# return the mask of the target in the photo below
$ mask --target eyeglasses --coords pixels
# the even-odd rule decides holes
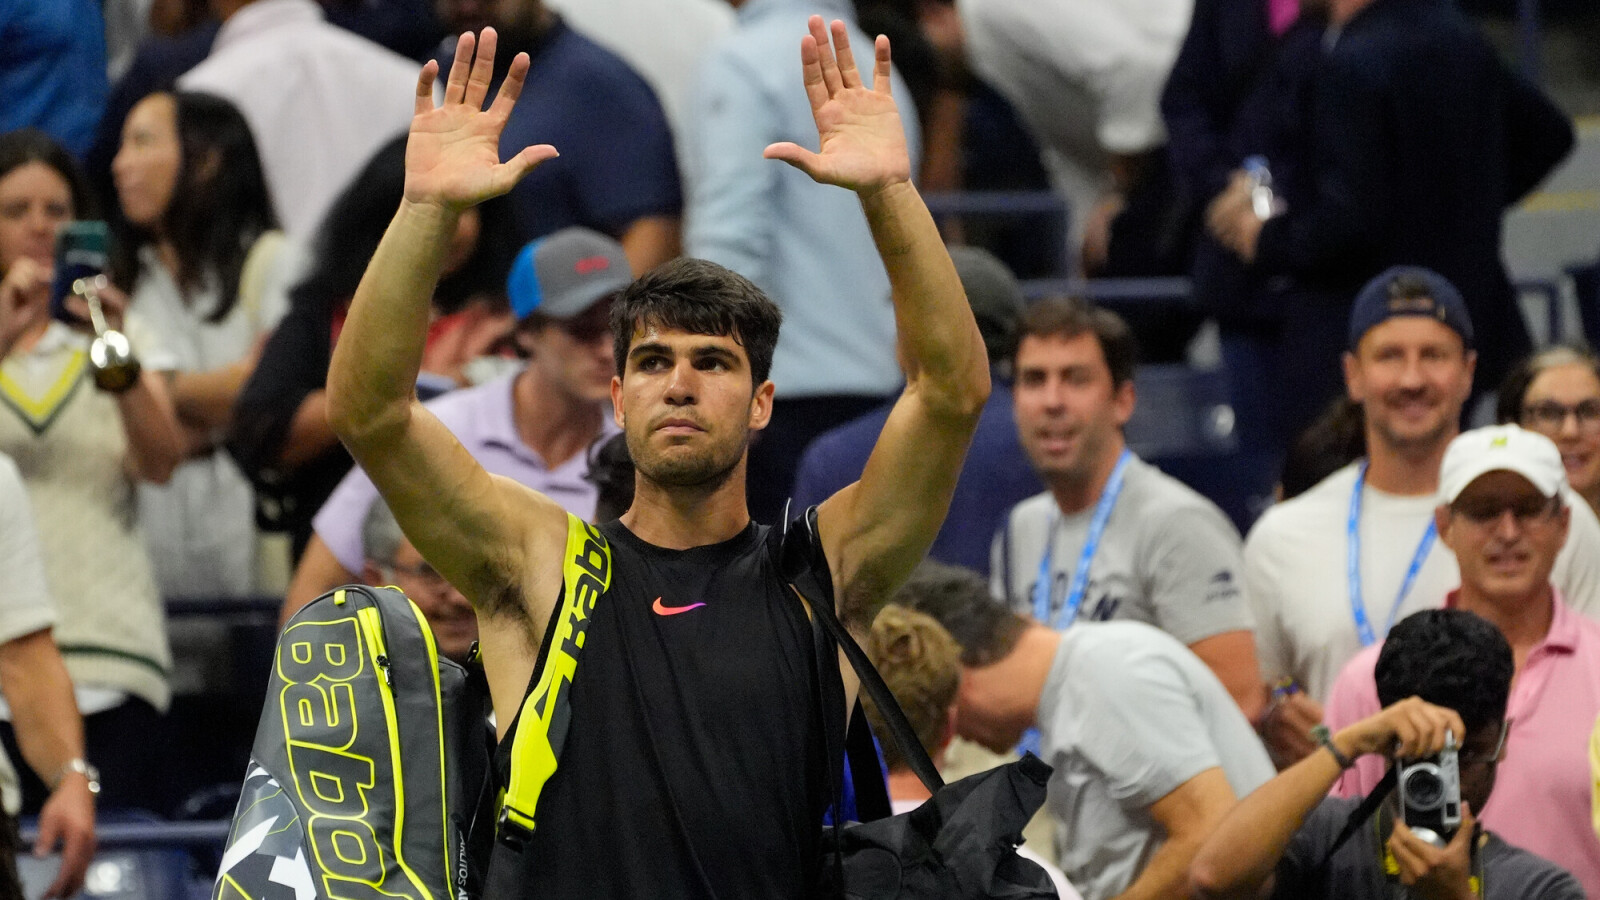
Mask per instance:
[[[1457,757],[1459,766],[1469,766],[1492,762],[1499,759],[1504,748],[1513,719],[1508,717],[1502,720],[1502,726],[1493,751],[1487,754],[1471,752],[1460,752]]]
[[[1525,406],[1521,414],[1522,423],[1528,427],[1549,431],[1558,431],[1564,426],[1569,416],[1573,417],[1580,431],[1589,434],[1600,433],[1600,399],[1588,399],[1574,405],[1566,405],[1553,401],[1543,401]]]
[[[1520,525],[1529,525],[1552,517],[1560,508],[1560,498],[1529,497],[1511,501],[1489,498],[1460,501],[1450,507],[1453,512],[1478,525],[1487,525],[1499,522],[1507,512],[1511,513]]]
[[[582,343],[592,343],[600,338],[611,334],[610,318],[611,300],[605,300],[595,304],[578,315],[566,320],[558,320],[555,324],[576,341]]]
[[[441,591],[450,586],[448,580],[432,566],[426,562],[422,562],[414,566],[407,566],[394,562],[390,562],[387,567],[386,580],[392,580],[394,573],[404,573],[413,577],[425,588],[435,591]]]

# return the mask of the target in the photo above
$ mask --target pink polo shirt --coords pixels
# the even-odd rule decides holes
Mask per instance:
[[[1591,779],[1587,745],[1600,709],[1600,625],[1573,612],[1556,591],[1551,626],[1545,638],[1533,648],[1512,686],[1506,714],[1513,720],[1494,789],[1478,819],[1506,841],[1565,867],[1579,880],[1588,895],[1600,897],[1600,841],[1596,838],[1591,811]],[[1373,672],[1381,644],[1365,648],[1345,666],[1331,690],[1325,709],[1325,723],[1335,732],[1380,711]],[[1359,760],[1333,788],[1336,796],[1365,796],[1382,777],[1388,764],[1380,755],[1368,755]],[[1457,597],[1453,591],[1444,605],[1453,607]]]

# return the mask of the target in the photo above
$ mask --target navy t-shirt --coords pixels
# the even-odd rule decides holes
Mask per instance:
[[[531,64],[522,94],[501,136],[501,156],[508,159],[528,145],[552,144],[562,155],[541,165],[514,188],[510,196],[519,241],[530,240],[569,226],[580,225],[619,237],[629,224],[642,217],[682,215],[682,194],[671,132],[659,102],[648,84],[621,59],[556,19],[534,42],[520,41],[508,32],[497,55],[496,78],[490,98],[516,50],[530,52]],[[440,57],[441,72],[449,72],[454,47]]]

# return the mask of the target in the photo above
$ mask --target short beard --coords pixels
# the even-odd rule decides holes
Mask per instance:
[[[1453,429],[1457,427],[1454,419],[1445,416],[1438,426],[1422,434],[1413,436],[1404,436],[1397,434],[1383,421],[1373,422],[1373,430],[1381,439],[1388,449],[1404,456],[1432,452],[1451,439]]]
[[[631,433],[626,439],[638,473],[650,482],[663,487],[694,489],[708,493],[715,491],[727,483],[738,469],[748,441],[741,443],[726,457],[719,456],[714,448],[702,454],[664,458],[651,450],[646,439],[637,445]]]

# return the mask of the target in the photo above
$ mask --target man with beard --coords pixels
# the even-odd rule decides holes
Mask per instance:
[[[1441,461],[1459,429],[1462,407],[1470,393],[1476,359],[1473,327],[1461,295],[1449,281],[1429,269],[1396,266],[1373,279],[1358,294],[1351,312],[1344,366],[1348,395],[1364,408],[1367,457],[1335,472],[1308,491],[1267,511],[1248,535],[1244,551],[1246,593],[1255,609],[1257,650],[1264,677],[1274,686],[1273,700],[1262,720],[1263,737],[1281,767],[1315,750],[1307,731],[1323,719],[1322,704],[1341,668],[1364,647],[1380,642],[1394,622],[1413,612],[1434,607],[1461,582],[1455,556],[1438,542],[1434,519]],[[1571,534],[1556,563],[1551,579],[1574,609],[1593,617],[1600,609],[1600,525],[1581,502],[1573,503]]]
[[[565,746],[533,810],[504,805],[499,841],[483,888],[486,897],[813,897],[820,866],[820,820],[828,799],[818,677],[807,609],[785,581],[806,565],[825,583],[845,625],[863,634],[887,596],[921,558],[940,526],[989,385],[984,346],[931,216],[910,183],[910,160],[890,83],[889,42],[878,39],[870,88],[854,63],[843,24],[812,17],[801,45],[804,79],[819,133],[820,152],[774,143],[763,154],[858,195],[892,284],[907,385],[860,480],[780,529],[756,526],[746,507],[744,478],[748,439],[769,421],[775,388],[767,378],[780,318],[777,307],[747,280],[704,260],[681,260],[655,269],[619,295],[612,316],[618,373],[610,391],[637,468],[635,501],[620,520],[592,529],[531,489],[488,475],[411,395],[427,325],[427,305],[447,239],[463,209],[503,192],[557,151],[548,145],[526,147],[501,164],[497,146],[529,67],[521,54],[486,112],[496,35],[462,35],[440,109],[431,102],[435,66],[423,68],[408,149],[406,196],[356,295],[328,379],[329,420],[370,476],[425,559],[469,598],[478,618],[483,660],[502,738],[514,727],[551,622],[586,621],[577,671],[551,668],[558,684],[571,676]],[[514,741],[502,741],[496,771],[512,781],[539,777]],[[586,570],[567,598],[564,568]]]
[[[1135,342],[1129,328],[1115,313],[1074,300],[1044,299],[1030,306],[1022,315],[1014,360],[1013,406],[1020,443],[1046,490],[1015,505],[993,538],[990,571],[992,593],[1014,611],[1031,615],[1041,624],[1063,631],[1078,622],[1130,619],[1158,627],[1188,646],[1217,676],[1252,722],[1265,704],[1253,648],[1251,611],[1240,590],[1242,570],[1239,533],[1215,504],[1134,455],[1122,432],[1135,407]]]

